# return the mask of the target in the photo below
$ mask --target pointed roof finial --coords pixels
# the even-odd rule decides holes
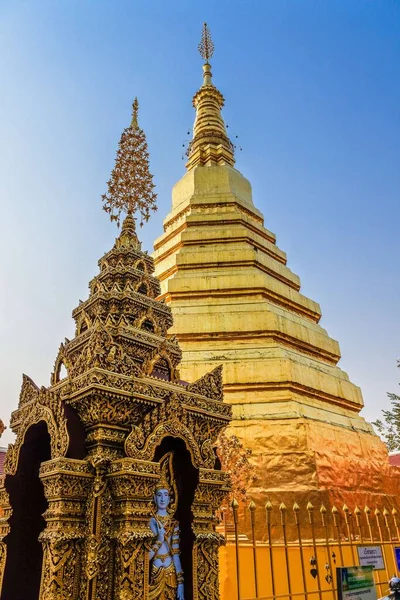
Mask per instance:
[[[149,220],[151,211],[157,210],[156,201],[157,195],[154,191],[153,177],[149,168],[149,156],[145,132],[138,126],[138,101],[136,97],[133,103],[132,119],[130,126],[124,129],[118,147],[114,168],[107,184],[108,188],[107,193],[102,195],[103,208],[109,215],[111,221],[116,221],[119,227],[122,212],[131,217],[128,221],[131,227],[132,215],[136,212],[140,213],[140,225]]]
[[[212,56],[214,52],[214,45],[211,36],[210,31],[207,25],[207,23],[203,23],[202,34],[200,43],[198,45],[199,52],[205,62],[208,63]]]
[[[198,47],[200,54],[205,62],[203,66],[203,84],[193,98],[193,104],[196,109],[196,117],[193,130],[193,138],[190,143],[187,151],[188,161],[186,166],[189,170],[197,166],[227,165],[233,166],[235,162],[234,155],[234,147],[227,134],[226,128],[221,114],[221,110],[224,104],[224,98],[212,81],[211,67],[208,61],[213,56],[214,46],[208,26],[204,22],[202,30],[202,36]]]
[[[131,127],[135,129],[138,129],[138,113],[139,105],[137,97],[136,96],[132,105],[132,112]]]

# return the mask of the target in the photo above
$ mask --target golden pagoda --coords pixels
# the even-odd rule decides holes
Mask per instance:
[[[264,226],[264,218],[253,202],[250,182],[235,168],[234,147],[229,139],[221,113],[225,99],[213,83],[210,62],[213,48],[205,25],[200,50],[204,60],[202,85],[193,98],[196,114],[185,173],[172,190],[172,208],[164,221],[164,233],[154,243],[155,272],[161,283],[161,298],[171,307],[175,322],[170,332],[178,338],[183,353],[181,372],[183,378],[200,377],[218,364],[223,363],[224,397],[232,406],[234,416],[229,431],[236,434],[251,451],[257,479],[250,491],[250,497],[263,507],[267,500],[283,502],[290,506],[295,502],[334,505],[377,504],[384,493],[394,502],[399,489],[398,480],[391,480],[386,447],[359,413],[363,406],[361,391],[338,365],[340,354],[339,345],[320,324],[321,310],[319,304],[301,294],[300,278],[288,268],[286,253],[277,246],[275,235]]]

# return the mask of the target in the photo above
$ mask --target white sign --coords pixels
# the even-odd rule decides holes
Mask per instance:
[[[371,565],[377,570],[381,570],[385,569],[381,546],[358,546],[357,549],[359,558],[360,566],[367,566]]]

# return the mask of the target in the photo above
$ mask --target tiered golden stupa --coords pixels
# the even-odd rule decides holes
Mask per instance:
[[[379,504],[383,494],[391,496],[385,503],[389,506],[398,492],[398,482],[391,480],[386,448],[372,428],[359,414],[363,406],[361,391],[338,366],[340,351],[338,343],[319,325],[321,310],[317,303],[301,294],[299,277],[288,268],[286,255],[276,244],[275,235],[264,227],[263,214],[254,206],[250,182],[234,167],[234,148],[228,137],[221,112],[225,100],[213,83],[209,60],[213,51],[208,32],[205,28],[201,49],[204,60],[202,85],[193,98],[196,115],[192,140],[188,152],[187,172],[172,190],[172,209],[164,221],[164,233],[155,243],[154,257],[157,277],[161,280],[162,298],[171,306],[174,317],[172,332],[179,340],[183,353],[181,371],[183,378],[197,378],[218,364],[223,363],[225,400],[233,405],[233,421],[230,429],[251,449],[258,482],[250,491],[252,498],[264,506],[266,499],[301,503],[305,500],[328,506]]]

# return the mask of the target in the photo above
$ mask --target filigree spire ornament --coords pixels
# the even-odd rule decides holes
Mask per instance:
[[[214,51],[214,45],[211,36],[210,31],[206,23],[203,24],[201,40],[198,47],[200,54],[206,63],[208,63],[212,56]]]
[[[145,132],[138,126],[138,99],[134,98],[131,124],[123,132],[118,146],[114,169],[112,171],[110,179],[107,184],[108,188],[107,194],[102,194],[103,208],[109,215],[111,220],[120,225],[121,213],[132,215],[136,212],[140,214],[140,225],[149,220],[151,211],[157,211],[156,201],[157,195],[154,191],[153,177],[149,169],[149,156]]]

